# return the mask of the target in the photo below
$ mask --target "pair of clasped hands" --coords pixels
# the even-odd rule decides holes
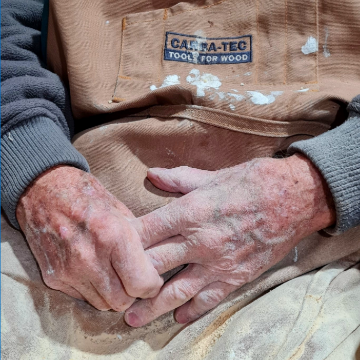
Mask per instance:
[[[57,166],[40,175],[23,194],[17,206],[17,218],[40,268],[46,285],[76,298],[87,301],[99,310],[125,311],[125,320],[131,327],[143,326],[166,312],[176,309],[174,318],[180,323],[186,323],[194,320],[216,306],[232,292],[255,279],[286,256],[305,236],[333,224],[335,216],[331,195],[319,172],[305,156],[297,154],[284,159],[259,158],[228,169],[208,171],[185,167],[170,169],[155,168],[148,171],[148,178],[156,187],[169,192],[178,192],[185,194],[167,205],[137,219],[129,209],[106,190],[94,176],[69,166]],[[165,284],[161,275],[181,265],[188,265]]]

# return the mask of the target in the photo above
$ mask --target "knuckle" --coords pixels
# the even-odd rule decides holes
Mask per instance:
[[[213,307],[220,303],[223,299],[223,293],[222,291],[210,290],[199,294],[198,299],[197,299],[199,304],[203,305],[204,307],[209,308]]]
[[[52,289],[57,290],[61,290],[61,287],[58,280],[55,279],[53,275],[48,275],[50,274],[46,273],[44,274],[43,275],[43,280],[46,286]]]
[[[183,287],[177,286],[171,286],[166,289],[165,299],[170,305],[174,302],[179,303],[184,303],[187,301],[192,297],[191,294],[190,288],[182,286]]]
[[[217,269],[215,270],[219,270],[222,272],[228,273],[235,272],[238,268],[239,267],[238,264],[232,256],[224,256],[219,262],[217,266],[213,268]]]
[[[129,295],[133,297],[143,297],[152,292],[153,292],[153,287],[149,284],[147,284],[142,282],[138,282],[135,284],[131,284],[127,290]]]
[[[251,269],[239,269],[238,271],[234,272],[233,276],[229,279],[228,278],[226,282],[230,285],[240,287],[247,283],[251,282],[251,281],[253,277],[253,271],[252,273]]]
[[[148,251],[147,249],[147,254],[151,260],[152,264],[158,269],[168,268],[170,260],[168,257],[163,256],[163,254],[158,252],[157,251],[153,249],[149,249]]]
[[[161,279],[159,276],[150,276],[152,277],[147,279],[133,278],[132,281],[126,286],[126,290],[129,295],[133,297],[140,297],[144,298],[158,293],[160,289],[162,284]]]
[[[161,289],[164,283],[164,281],[162,277],[161,276],[157,276],[154,280],[150,290],[149,289],[149,293],[151,292],[153,296],[157,295]]]

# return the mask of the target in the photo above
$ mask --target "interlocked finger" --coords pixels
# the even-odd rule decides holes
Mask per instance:
[[[97,309],[102,311],[106,311],[111,309],[111,306],[104,300],[95,287],[91,282],[87,282],[89,283],[82,283],[78,285],[74,285],[75,290],[82,294],[82,295],[85,299],[87,301],[93,306]]]
[[[114,311],[123,312],[133,304],[135,300],[135,298],[128,295],[125,291],[121,282],[121,281],[114,270],[110,265],[106,272],[103,272],[101,275],[97,274],[92,277],[92,283],[96,289],[99,294]]]
[[[164,314],[184,304],[197,294],[200,290],[213,281],[206,269],[199,265],[190,264],[187,268],[182,271],[167,283],[164,286],[158,295],[154,298],[140,301],[134,304],[126,311],[125,320],[130,326],[139,327],[144,325]]]
[[[201,290],[194,296],[192,300],[183,305],[176,310],[175,314],[175,318],[177,322],[182,323],[187,323],[193,321],[197,319],[207,312],[215,307],[222,301],[232,292],[236,290],[239,287],[222,282],[217,281],[207,286]]]
[[[163,274],[179,266],[191,263],[195,263],[198,256],[198,249],[189,241],[182,236],[178,235],[165,240],[146,250],[147,255],[149,256],[155,268],[159,274]]]

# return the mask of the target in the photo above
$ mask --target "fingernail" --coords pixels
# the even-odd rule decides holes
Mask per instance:
[[[133,327],[137,327],[141,326],[141,323],[139,318],[135,312],[127,312],[125,315],[125,320],[127,324]]]
[[[194,321],[200,318],[202,316],[200,315],[195,315],[191,317],[191,316],[184,314],[186,315],[180,316],[182,315],[175,315],[175,320],[180,324],[186,324]]]
[[[180,324],[186,324],[191,321],[185,318],[176,318],[175,320]]]
[[[178,322],[180,324],[185,324],[191,321],[190,320],[188,317],[189,316],[183,315],[184,316],[179,315],[176,313],[175,314],[175,318],[176,322]]]

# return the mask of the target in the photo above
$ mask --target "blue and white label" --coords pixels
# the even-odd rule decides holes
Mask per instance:
[[[206,38],[194,35],[188,35],[170,32],[166,32],[164,52],[164,60],[171,61],[184,62],[201,65],[226,64],[235,64],[252,62],[252,36],[248,35],[236,37],[218,38]]]

